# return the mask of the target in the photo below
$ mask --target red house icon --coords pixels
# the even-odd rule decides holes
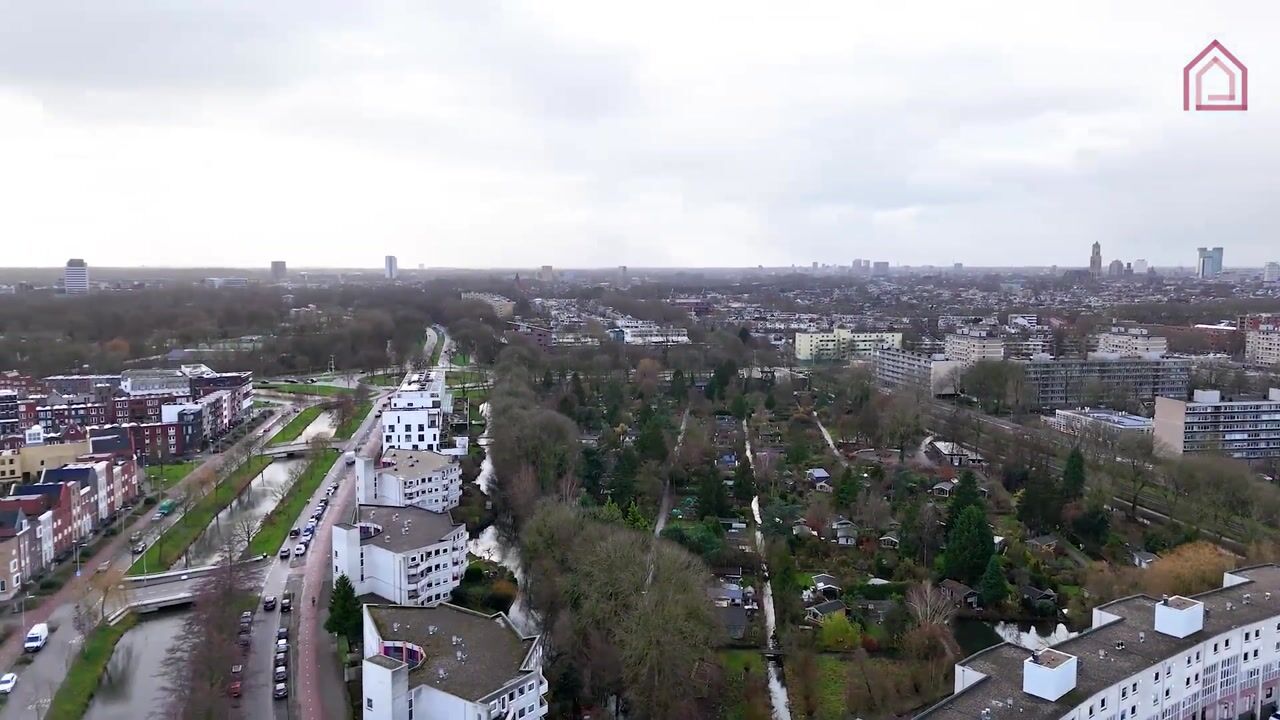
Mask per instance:
[[[1214,40],[1183,68],[1184,110],[1243,111],[1248,109],[1248,69],[1218,41]],[[1226,93],[1205,93],[1205,78],[1210,73],[1214,73],[1226,81]],[[1194,105],[1192,99],[1194,93]]]

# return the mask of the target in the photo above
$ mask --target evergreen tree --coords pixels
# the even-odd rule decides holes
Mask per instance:
[[[944,558],[944,575],[972,586],[980,580],[994,552],[993,537],[982,508],[975,506],[969,506],[962,511],[953,526],[949,528],[947,546]]]
[[[993,554],[990,558],[977,589],[981,598],[983,605],[988,608],[996,608],[1009,596],[1010,587],[1006,579],[998,557]]]
[[[636,449],[642,459],[662,462],[666,460],[668,452],[665,436],[660,423],[656,416],[651,416],[641,427],[635,443]]]
[[[724,483],[720,476],[719,472],[712,468],[707,468],[700,472],[701,477],[698,488],[698,505],[700,517],[720,517],[728,514],[728,498]]]
[[[344,573],[337,578],[329,600],[329,613],[324,626],[327,632],[345,636],[352,645],[359,644],[363,636],[362,606],[356,596],[353,585]]]
[[[948,515],[947,524],[949,528],[953,527],[960,514],[968,507],[978,507],[985,510],[984,502],[978,489],[975,474],[966,469],[961,475],[958,483],[952,493],[948,508]]]
[[[1034,533],[1043,533],[1055,529],[1059,523],[1061,512],[1061,503],[1056,484],[1038,472],[1029,476],[1022,491],[1017,511],[1018,519]]]
[[[1077,446],[1071,450],[1066,459],[1063,471],[1061,493],[1064,502],[1068,502],[1082,498],[1086,479],[1085,460],[1083,454]]]
[[[734,496],[741,504],[748,504],[757,492],[753,471],[747,459],[739,459],[734,474]]]
[[[598,512],[598,516],[601,521],[611,523],[623,523],[623,512],[611,497]]]
[[[765,408],[771,412],[775,410],[777,406],[777,402],[775,398],[772,393],[767,393],[765,400]]]
[[[584,490],[593,497],[598,497],[603,489],[602,483],[605,474],[604,455],[598,448],[586,446],[582,450],[579,465],[579,475]]]
[[[750,415],[750,408],[746,396],[740,393],[733,398],[730,405],[730,411],[738,420],[744,420]]]
[[[548,368],[544,373],[542,380],[542,386],[544,390],[548,390],[552,387],[554,383],[554,379],[551,370]]]
[[[682,402],[686,400],[688,393],[688,385],[683,372],[677,368],[672,373],[670,392],[672,398],[678,402]]]
[[[636,503],[632,501],[628,509],[626,520],[627,525],[637,530],[648,531],[651,529],[651,522],[640,509]]]
[[[838,509],[847,512],[855,507],[862,489],[861,484],[855,476],[851,467],[846,466],[839,479],[834,489],[834,500]]]
[[[573,394],[579,405],[585,405],[587,401],[585,389],[581,377],[575,369],[571,376],[571,389]]]

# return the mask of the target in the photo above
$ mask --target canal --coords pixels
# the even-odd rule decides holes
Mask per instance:
[[[192,610],[183,609],[146,615],[121,638],[101,678],[97,689],[84,716],[84,720],[138,720],[157,716],[168,696],[164,671],[166,657],[182,639],[183,627]]]
[[[274,508],[291,481],[291,475],[307,464],[307,458],[286,459],[282,458],[274,461],[236,498],[224,509],[192,545],[184,558],[176,563],[174,567],[199,567],[216,563],[221,559],[228,548],[236,546],[237,535],[243,535],[243,528],[251,524],[254,528]],[[298,441],[303,443],[321,434],[332,435],[337,425],[336,413],[326,411],[317,417],[299,436]]]

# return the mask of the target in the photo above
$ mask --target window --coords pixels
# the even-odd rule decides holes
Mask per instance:
[[[1213,651],[1216,655],[1219,651],[1219,643],[1214,642]]]
[[[1153,676],[1153,682],[1158,683],[1160,679],[1160,672],[1156,671]]]
[[[1121,690],[1121,699],[1126,699],[1128,695],[1128,688],[1124,686]]]
[[[1131,687],[1131,691],[1136,694],[1138,690],[1138,682],[1134,680]]]
[[[1089,707],[1088,712],[1089,717],[1093,717],[1095,714],[1095,709],[1092,703]]]
[[[1189,688],[1189,687],[1191,683],[1191,679],[1192,678],[1189,677],[1185,678],[1184,688],[1185,687]]]
[[[1264,697],[1267,699],[1271,699],[1273,697],[1273,693],[1274,687],[1268,687],[1265,689],[1265,693]]]
[[[1229,649],[1230,647],[1230,638],[1226,638],[1225,640],[1224,638],[1223,645],[1224,649]]]
[[[371,698],[366,698],[366,709],[371,710],[373,709],[373,699]]]
[[[1259,650],[1255,648],[1252,653],[1252,655],[1253,659],[1257,659],[1259,655]]]
[[[1107,699],[1104,697],[1099,700],[1099,707],[1101,710],[1105,710],[1107,706]]]

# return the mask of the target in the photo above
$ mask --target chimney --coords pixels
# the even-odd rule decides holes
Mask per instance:
[[[1155,606],[1154,626],[1156,631],[1175,637],[1184,638],[1203,629],[1205,610],[1204,603],[1181,596],[1172,596]]]
[[[1051,648],[1047,648],[1036,653],[1024,660],[1023,692],[1051,701],[1056,701],[1076,687],[1078,659],[1074,656]]]

